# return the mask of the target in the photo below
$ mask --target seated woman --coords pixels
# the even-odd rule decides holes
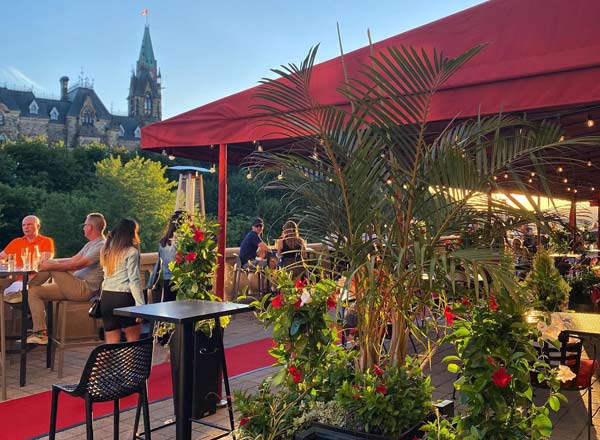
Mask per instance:
[[[303,263],[306,246],[305,242],[299,235],[298,225],[292,221],[288,221],[284,224],[280,241],[279,239],[277,244],[277,251],[280,257],[280,265],[285,268],[289,268],[295,277],[303,274],[304,270]]]

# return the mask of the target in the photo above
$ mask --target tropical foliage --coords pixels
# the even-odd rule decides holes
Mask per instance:
[[[560,274],[554,263],[554,260],[549,251],[544,249],[539,249],[533,261],[532,269],[525,279],[524,285],[529,291],[528,293],[534,297],[533,300],[540,306],[549,311],[559,311],[567,308],[569,301],[569,293],[572,289]]]
[[[560,127],[546,122],[535,124],[518,117],[501,115],[466,121],[435,129],[428,122],[437,91],[463,66],[484,47],[478,46],[453,59],[435,50],[427,51],[404,47],[383,49],[362,67],[362,73],[340,85],[339,90],[350,102],[349,108],[322,104],[312,94],[312,70],[317,48],[312,50],[300,65],[290,64],[275,70],[278,79],[265,79],[257,95],[263,101],[257,108],[266,124],[275,132],[294,139],[288,148],[255,155],[249,165],[262,167],[266,172],[281,172],[284,178],[273,180],[269,187],[285,191],[287,202],[304,228],[325,239],[340,264],[332,265],[348,279],[347,286],[356,298],[361,369],[366,372],[382,359],[382,334],[388,321],[392,326],[389,358],[392,363],[405,364],[409,331],[424,341],[427,336],[414,325],[415,311],[431,309],[432,298],[440,298],[436,307],[442,306],[456,292],[455,279],[470,282],[481,277],[485,282],[473,284],[476,289],[489,290],[487,279],[494,278],[513,294],[516,287],[511,273],[496,265],[502,252],[503,219],[511,217],[514,225],[543,221],[539,210],[532,214],[508,194],[509,202],[490,198],[491,192],[502,191],[497,175],[506,173],[514,189],[529,194],[527,179],[532,166],[536,169],[540,187],[547,188],[543,173],[543,151],[548,148],[566,148],[560,142]],[[485,240],[448,249],[444,245],[447,236],[459,235],[475,222],[481,227]],[[529,196],[528,201],[534,208],[537,202]]]

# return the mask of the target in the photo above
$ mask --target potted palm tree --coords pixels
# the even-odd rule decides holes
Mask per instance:
[[[438,317],[464,285],[473,287],[473,301],[490,301],[490,279],[514,296],[518,290],[511,271],[498,263],[503,255],[503,226],[510,217],[512,227],[524,223],[544,221],[539,209],[529,210],[508,193],[506,199],[494,199],[491,193],[501,191],[500,180],[512,182],[512,188],[526,195],[530,205],[536,207],[528,180],[532,167],[536,170],[537,188],[547,188],[541,159],[546,148],[563,148],[560,126],[545,122],[534,124],[520,117],[500,115],[453,123],[432,132],[429,121],[434,95],[452,75],[484,48],[478,46],[454,58],[447,57],[443,53],[403,47],[386,49],[373,56],[360,77],[347,79],[338,89],[351,103],[350,109],[321,104],[311,94],[311,75],[317,49],[312,49],[300,65],[290,64],[274,71],[279,78],[265,79],[257,95],[263,100],[257,109],[264,123],[293,140],[288,148],[253,155],[249,166],[262,168],[266,176],[277,174],[284,178],[273,179],[266,187],[283,190],[302,227],[324,240],[330,250],[332,277],[345,277],[345,290],[350,292],[355,302],[359,356],[355,366],[357,371],[367,373],[383,363],[399,368],[406,366],[410,334],[429,348],[419,359],[425,365],[435,348],[435,341],[427,341],[429,327],[418,325],[424,316]],[[455,238],[474,224],[478,224],[484,238],[463,243]],[[588,139],[569,143],[594,143]],[[424,321],[437,326],[437,319]]]

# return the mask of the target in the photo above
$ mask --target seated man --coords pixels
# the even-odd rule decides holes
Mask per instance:
[[[44,236],[39,233],[41,225],[39,218],[33,215],[29,215],[23,218],[22,223],[23,237],[13,239],[4,249],[0,254],[0,258],[6,259],[9,254],[14,254],[16,265],[21,267],[23,264],[21,254],[24,249],[28,249],[30,254],[34,253],[36,245],[38,250],[46,259],[54,257],[54,243],[51,238]],[[5,302],[15,303],[21,301],[21,295],[20,291],[22,286],[21,282],[13,279],[5,278],[0,278],[0,295],[4,295],[5,291],[10,285],[12,293],[5,295]]]
[[[28,301],[33,323],[33,332],[27,339],[27,343],[47,345],[48,339],[46,330],[45,309],[45,302],[58,300],[87,301],[100,291],[103,278],[103,272],[100,262],[100,252],[105,242],[104,231],[106,227],[106,222],[103,215],[99,213],[89,213],[83,225],[83,233],[88,242],[75,256],[60,262],[44,262],[40,264],[38,275],[33,279],[30,285]],[[41,285],[51,277],[54,283]]]
[[[247,234],[240,245],[240,259],[242,263],[242,267],[246,268],[250,265],[263,267],[267,265],[268,260],[267,259],[270,254],[270,250],[259,235],[263,232],[264,224],[262,218],[256,218],[253,223],[251,229]]]

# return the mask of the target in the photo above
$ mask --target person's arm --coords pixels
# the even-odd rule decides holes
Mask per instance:
[[[39,267],[39,271],[61,271],[65,272],[76,271],[92,265],[97,262],[93,260],[80,254],[76,254],[76,255],[72,257],[62,261],[48,262],[42,262]]]
[[[127,255],[125,261],[128,277],[130,290],[133,297],[135,301],[135,305],[144,305],[145,301],[142,292],[140,276],[140,265],[139,261],[140,259],[139,252],[135,251],[136,252],[132,252]]]
[[[260,242],[259,240],[258,246],[259,248],[268,253],[271,251],[269,247],[267,246],[265,242],[261,240]]]

